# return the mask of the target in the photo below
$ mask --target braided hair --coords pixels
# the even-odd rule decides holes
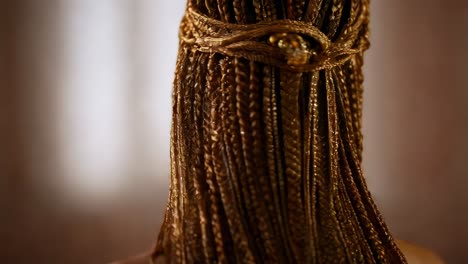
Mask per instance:
[[[181,38],[173,90],[171,145],[171,180],[169,200],[164,220],[153,255],[154,259],[163,256],[168,263],[406,263],[380,215],[366,186],[361,167],[362,139],[361,131],[363,54],[368,38],[368,0],[188,0],[186,15],[181,24]]]

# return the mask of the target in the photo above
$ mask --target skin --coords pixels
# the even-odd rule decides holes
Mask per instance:
[[[401,240],[397,240],[396,242],[406,257],[409,264],[444,264],[445,262],[438,256],[433,252],[427,249],[411,243]]]
[[[433,252],[427,249],[417,245],[401,240],[397,240],[398,245],[406,257],[409,264],[444,264],[445,262],[438,256]],[[151,263],[149,258],[150,252],[142,254],[126,260],[118,261],[109,264],[147,264]],[[164,259],[160,257],[154,264],[164,264]]]

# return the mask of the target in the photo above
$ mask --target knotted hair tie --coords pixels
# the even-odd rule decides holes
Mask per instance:
[[[192,46],[192,48],[201,52],[218,53],[235,57],[239,57],[296,72],[307,72],[332,68],[347,61],[356,54],[361,53],[369,47],[366,30],[361,30],[365,16],[361,15],[333,41],[317,28],[310,23],[299,21],[284,19],[252,24],[232,24],[213,19],[197,12],[193,8],[188,7],[182,20],[180,31],[180,40]]]

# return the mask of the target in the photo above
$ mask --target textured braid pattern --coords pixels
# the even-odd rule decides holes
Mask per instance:
[[[282,125],[281,130],[283,135],[282,139],[287,187],[287,221],[290,235],[293,245],[294,254],[298,263],[304,263],[304,249],[306,238],[303,228],[305,224],[303,196],[305,192],[303,192],[304,184],[303,179],[304,179],[302,154],[301,121],[301,105],[299,104],[300,92],[303,91],[302,86],[303,73],[296,73],[284,71],[280,73],[280,81],[281,111]],[[300,20],[302,15],[302,9],[304,6],[304,1],[300,0],[287,0],[287,19]]]
[[[181,39],[173,91],[173,123],[171,133],[171,181],[169,199],[164,221],[153,253],[154,260],[161,258],[167,263],[407,263],[397,247],[368,190],[361,170],[362,148],[361,122],[363,82],[362,72],[363,54],[368,38],[368,0],[188,0],[187,13],[181,25]],[[306,54],[291,48],[307,48]],[[285,62],[288,56],[299,56]]]
[[[204,75],[207,71],[206,70],[198,73],[197,82],[194,86],[194,96],[193,127],[197,127],[194,130],[194,135],[192,139],[193,152],[192,161],[193,159],[192,167],[195,192],[195,204],[199,214],[194,216],[198,218],[198,231],[194,237],[188,239],[196,239],[204,241],[208,241],[208,235],[211,231],[207,221],[209,218],[207,209],[208,193],[208,186],[205,177],[204,171],[202,166],[204,162],[202,146],[203,138],[203,102],[204,104],[203,95],[203,85],[205,82]],[[194,254],[194,261],[202,262],[207,255],[210,255],[206,251],[204,255],[197,252],[203,252],[207,246],[206,243],[197,243],[192,250],[198,254]],[[209,55],[201,56],[201,62],[207,64],[209,59]]]
[[[248,191],[246,188],[242,190],[239,184],[240,179],[236,178],[239,174],[237,169],[234,154],[231,150],[232,138],[228,136],[236,131],[232,131],[232,118],[230,103],[233,99],[233,84],[229,79],[225,80],[228,75],[225,75],[221,82],[223,83],[221,90],[223,94],[222,113],[223,119],[224,117],[223,127],[227,133],[223,133],[227,136],[224,142],[224,146],[226,150],[226,155],[227,163],[232,169],[228,175],[231,189],[226,192],[232,196],[232,204],[227,206],[236,206],[238,214],[231,217],[229,217],[231,230],[236,230],[232,232],[233,234],[234,241],[236,247],[239,247],[240,256],[244,256],[246,262],[255,262],[254,249],[250,246],[255,244],[254,238],[250,235],[251,232],[247,224],[248,220],[247,215],[249,214],[245,210],[243,199],[244,195],[235,195]],[[221,63],[221,68],[223,72],[231,72],[233,69],[231,64],[231,60],[223,60]]]
[[[286,208],[287,212],[285,216],[288,224],[287,227],[290,231],[293,247],[296,256],[301,252],[303,252],[302,245],[304,245],[305,239],[303,231],[304,221],[304,207],[302,201],[302,195],[301,191],[302,183],[302,169],[300,127],[300,121],[299,94],[302,74],[285,72],[280,74],[280,90],[281,104],[280,109],[282,138],[281,142],[283,146],[282,159],[284,163],[287,198]],[[304,261],[298,259],[299,264]]]

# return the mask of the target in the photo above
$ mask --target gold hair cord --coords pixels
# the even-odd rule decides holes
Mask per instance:
[[[366,36],[362,36],[362,41],[356,42],[356,32],[360,29],[364,16],[357,20],[341,35],[337,41],[333,42],[323,33],[311,24],[303,22],[286,19],[244,25],[224,23],[198,13],[189,7],[181,23],[180,39],[187,44],[194,50],[210,53],[219,53],[228,56],[239,57],[292,71],[306,72],[332,68],[349,60],[351,56],[361,53],[369,46]],[[310,44],[303,39],[311,39]],[[311,49],[314,43],[316,50]],[[352,45],[358,43],[357,47]]]
[[[361,124],[363,78],[362,73],[363,53],[368,47],[368,0],[189,0],[180,28],[180,44],[174,83],[171,140],[171,179],[169,199],[164,220],[153,255],[153,261],[169,263],[407,263],[396,245],[367,188],[361,168],[362,143]]]

